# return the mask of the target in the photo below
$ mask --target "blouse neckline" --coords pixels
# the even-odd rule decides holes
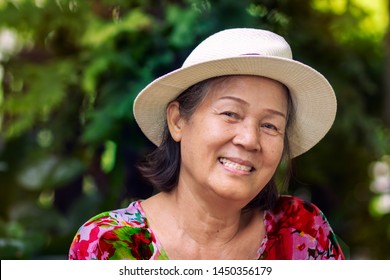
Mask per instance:
[[[162,258],[168,260],[169,260],[168,254],[167,254],[158,238],[151,228],[145,212],[141,204],[142,200],[140,199],[133,202],[129,205],[129,207],[133,206],[134,207],[139,211],[143,218],[145,226],[150,232],[153,236],[156,244],[156,248],[159,252]],[[268,211],[264,210],[263,216],[263,220],[265,232],[265,234],[257,251],[256,259],[258,260],[264,251],[266,247],[266,244],[268,240],[267,231],[267,223],[265,218]]]

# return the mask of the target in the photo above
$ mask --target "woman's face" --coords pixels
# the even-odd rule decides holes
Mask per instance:
[[[173,139],[180,142],[181,148],[181,164],[179,180],[179,187],[190,188],[195,194],[209,197],[216,197],[226,200],[239,202],[243,206],[253,199],[265,186],[273,176],[283,154],[287,110],[287,92],[281,84],[273,80],[265,78],[252,76],[232,76],[221,82],[212,86],[204,99],[188,120],[178,116],[178,105],[171,105],[167,116],[173,120],[169,126]]]

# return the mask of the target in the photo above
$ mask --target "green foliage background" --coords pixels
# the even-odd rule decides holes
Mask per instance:
[[[295,58],[316,68],[328,78],[336,91],[339,107],[335,125],[323,141],[308,153],[296,159],[294,165],[295,175],[288,192],[311,200],[322,209],[342,242],[348,257],[352,259],[390,259],[390,214],[377,209],[378,194],[369,189],[374,177],[369,169],[375,161],[386,161],[390,151],[389,130],[383,120],[385,54],[384,35],[359,28],[371,13],[346,0],[343,13],[330,9],[319,9],[317,4],[324,1],[276,0],[209,1],[203,0],[111,0],[36,0],[0,1],[0,34],[8,33],[14,44],[11,50],[0,44],[0,119],[1,123],[0,146],[0,259],[65,259],[72,239],[78,227],[90,217],[102,211],[126,206],[131,200],[149,197],[154,189],[140,178],[134,167],[138,159],[153,147],[138,130],[132,115],[132,103],[139,90],[155,78],[179,67],[194,46],[214,32],[231,27],[253,27],[269,29],[283,35],[291,44]]]

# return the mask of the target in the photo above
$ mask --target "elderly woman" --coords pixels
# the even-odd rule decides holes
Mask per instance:
[[[322,75],[310,67],[292,59],[290,47],[282,37],[269,31],[245,28],[223,30],[209,37],[194,49],[181,68],[157,79],[140,92],[134,103],[135,118],[142,131],[157,147],[139,167],[142,174],[158,189],[159,193],[145,200],[134,201],[126,208],[104,212],[87,221],[78,231],[71,245],[68,259],[345,259],[330,225],[322,212],[313,204],[292,196],[279,195],[274,178],[280,164],[307,151],[320,141],[330,128],[334,120],[336,111],[336,99],[332,88]]]

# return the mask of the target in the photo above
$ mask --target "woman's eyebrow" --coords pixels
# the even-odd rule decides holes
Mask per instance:
[[[234,96],[223,96],[218,99],[220,100],[225,100],[223,99],[232,100],[238,102],[246,106],[249,106],[249,103],[242,99]]]
[[[280,116],[286,119],[286,115],[283,113],[277,110],[271,109],[264,109],[271,114]]]
[[[223,96],[218,99],[219,100],[224,100],[224,99],[228,100],[232,100],[242,104],[246,106],[249,106],[249,103],[242,99],[234,96]],[[272,109],[268,108],[270,109],[265,109],[267,112],[274,115],[278,115],[286,119],[286,115],[278,110]]]

